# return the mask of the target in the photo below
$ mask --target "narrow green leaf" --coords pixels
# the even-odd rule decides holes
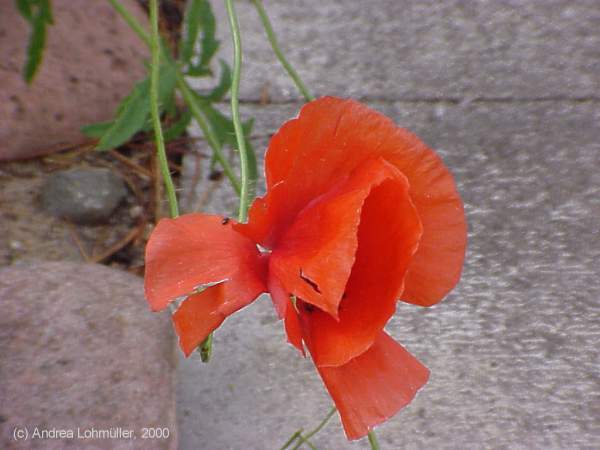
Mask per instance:
[[[186,72],[188,76],[200,77],[213,75],[210,69],[210,64],[212,59],[219,47],[219,41],[215,38],[216,22],[209,0],[191,0],[190,6],[186,15],[189,33],[187,33],[181,48],[181,58],[183,63],[188,65]],[[200,44],[200,54],[195,63],[194,60],[196,43],[200,29],[202,32],[202,36]]]
[[[34,20],[33,27],[27,50],[27,57],[24,69],[24,75],[25,81],[30,84],[42,60],[46,34],[45,23],[38,20]]]
[[[221,70],[221,74],[219,82],[217,86],[206,96],[207,100],[214,102],[220,102],[231,88],[231,70],[228,64],[224,60],[220,60]]]
[[[142,81],[137,83],[130,94],[122,101],[118,108],[115,120],[112,125],[102,136],[96,148],[98,150],[106,150],[120,146],[131,138],[136,133],[143,128],[146,123],[150,111],[149,94],[150,83],[148,77]]]
[[[212,58],[218,49],[219,45],[219,41],[215,39],[216,25],[216,21],[212,9],[208,0],[202,0],[201,26],[203,31],[202,35],[200,65],[208,67]]]
[[[80,131],[87,136],[91,138],[95,138],[100,139],[108,130],[113,125],[113,121],[107,122],[100,122],[84,126],[80,128]]]
[[[182,135],[186,130],[191,120],[192,116],[190,111],[186,110],[176,122],[170,127],[164,131],[163,136],[166,141],[170,141]]]
[[[32,0],[16,0],[16,6],[21,15],[29,22],[32,22],[33,17],[31,5],[32,5]]]
[[[173,91],[173,95],[168,96],[165,100],[161,105],[161,113],[167,115],[171,117],[173,117],[177,116],[177,108],[176,99]]]
[[[50,0],[38,0],[40,3],[40,11],[42,16],[48,25],[49,24],[53,24],[53,18]]]
[[[194,48],[199,34],[202,17],[203,3],[207,0],[190,0],[188,3],[184,18],[183,27],[183,35],[180,42],[180,49],[179,54],[180,60],[184,65],[190,63],[194,53]]]
[[[41,63],[46,39],[46,25],[52,23],[52,15],[49,0],[33,0],[27,1],[21,0],[17,2],[17,6],[22,15],[31,23],[32,29],[28,45],[26,61],[24,66],[23,75],[26,82],[31,83]]]
[[[212,71],[210,68],[199,65],[190,65],[185,72],[186,76],[197,77],[201,77],[212,76]]]
[[[196,94],[198,99],[198,103],[221,145],[227,145],[233,148],[237,148],[237,142],[233,123],[231,119],[220,112],[205,98]],[[255,120],[251,118],[242,124],[248,157],[250,191],[252,199],[256,193],[257,172],[257,163],[256,154],[250,139],[252,128]]]
[[[168,103],[173,96],[176,82],[176,67],[171,64],[165,64],[160,66],[159,91],[159,101],[160,105],[164,105]]]
[[[134,134],[142,130],[149,131],[150,98],[149,96],[150,82],[149,77],[137,83],[130,94],[122,101],[117,110],[116,117],[112,124],[101,137],[96,149],[99,150],[106,150],[117,147],[128,141]],[[173,95],[176,79],[175,67],[169,63],[161,67],[159,90],[159,97],[161,105],[167,103]]]

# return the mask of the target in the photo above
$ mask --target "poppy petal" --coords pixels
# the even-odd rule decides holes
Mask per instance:
[[[365,436],[375,426],[385,421],[394,415],[402,408],[411,402],[417,392],[428,380],[429,370],[385,332],[381,332],[372,347],[364,353],[342,366],[336,367],[317,367],[325,385],[339,412],[346,435],[349,440],[358,439]]]
[[[339,308],[339,321],[319,309],[310,310],[302,309],[303,330],[315,363],[320,366],[337,366],[342,365],[364,352],[371,346],[389,319],[395,312],[397,300],[402,291],[404,275],[419,244],[422,228],[417,212],[408,194],[409,187],[406,178],[395,168],[385,161],[381,160],[396,175],[373,188],[363,204],[358,231],[358,246],[355,262]]]
[[[382,157],[397,167],[409,180],[410,194],[423,224],[424,232],[420,246],[407,273],[403,300],[425,306],[438,302],[453,288],[460,278],[466,245],[466,225],[463,206],[452,176],[439,157],[413,134],[397,126],[387,117],[355,101],[329,97],[323,97],[305,105],[297,118],[286,123],[272,138],[265,159],[267,186],[267,195],[255,201],[250,210],[248,224],[233,225],[241,232],[267,248],[273,248],[299,212],[315,198],[330,190],[335,183],[369,159]]]
[[[285,328],[286,334],[288,338],[288,342],[294,346],[299,350],[303,357],[307,356],[306,355],[303,343],[302,334],[299,318],[297,311],[293,307],[287,309],[286,314],[284,321]]]
[[[191,294],[199,286],[226,281],[223,287],[225,300],[220,306],[221,312],[227,315],[244,305],[266,290],[266,258],[262,257],[254,243],[234,230],[230,221],[225,223],[221,217],[201,214],[187,214],[174,219],[162,219],[155,228],[146,247],[146,260],[145,293],[152,310],[157,311],[163,309],[174,299]]]
[[[286,292],[278,279],[270,273],[269,278],[268,285],[272,300],[278,315],[280,319],[283,318],[288,342],[297,348],[304,357],[305,355],[305,350],[303,345],[302,336],[298,315],[291,302],[290,295]]]
[[[179,344],[186,357],[190,355],[196,347],[202,343],[210,333],[220,326],[227,316],[221,312],[220,308],[225,301],[225,294],[224,283],[210,287],[199,293],[192,295],[184,300],[172,317],[175,330],[179,338]]]
[[[381,185],[394,180],[385,191],[397,189],[399,193],[390,192],[372,209],[374,213],[382,215],[379,225],[384,228],[388,227],[387,215],[396,219],[405,213],[405,207],[412,208],[407,193],[408,188],[406,179],[398,170],[383,159],[379,158],[366,162],[354,171],[343,181],[327,193],[314,200],[298,215],[295,221],[288,229],[270,257],[269,271],[280,280],[286,291],[326,312],[337,319],[339,306],[355,260],[356,251],[359,245],[358,231],[361,220],[361,211],[366,198]],[[413,209],[411,216],[418,227],[418,221]],[[405,239],[403,235],[393,234],[394,239]],[[370,233],[381,234],[379,230],[371,229]],[[393,247],[387,241],[384,246]],[[401,278],[397,272],[393,278]],[[396,200],[401,201],[399,205],[395,204]],[[394,261],[389,263],[396,268]]]

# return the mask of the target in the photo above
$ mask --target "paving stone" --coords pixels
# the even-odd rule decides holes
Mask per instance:
[[[431,380],[407,409],[377,429],[382,449],[594,449],[600,441],[600,313],[598,273],[600,258],[600,142],[597,124],[600,119],[599,102],[477,102],[466,103],[446,102],[371,102],[373,106],[414,131],[441,154],[454,173],[465,203],[469,226],[469,247],[462,281],[443,303],[429,309],[402,304],[386,329],[432,370]],[[298,428],[312,429],[327,412],[330,402],[310,361],[301,359],[287,343],[267,297],[229,318],[215,335],[214,359],[205,365],[195,357],[185,361],[180,355],[178,396],[181,449],[254,449],[277,448]],[[241,113],[256,116],[257,150],[283,121],[296,114],[299,105],[246,106]],[[367,449],[367,442],[347,443],[337,418],[313,440],[318,449]],[[225,201],[235,204],[231,191],[213,195],[206,208],[218,212]]]
[[[0,320],[0,346],[3,352],[0,367],[0,447],[4,449],[177,449],[177,431],[175,425],[173,336],[170,321],[165,315],[154,315],[150,313],[143,298],[143,287],[141,278],[104,266],[53,262],[38,262],[7,267],[0,270],[0,301],[2,305]],[[119,428],[133,431],[138,439],[76,439],[78,427],[83,435],[85,430]],[[41,430],[72,430],[75,439],[33,439],[36,427]],[[142,439],[143,427],[169,428],[169,439]],[[15,442],[12,438],[15,427],[28,428],[29,440]]]
[[[267,1],[265,5],[286,54],[310,89],[318,95],[334,95],[368,99],[461,98],[515,98],[598,97],[600,82],[600,11],[597,0],[569,1],[562,0],[540,1],[517,0],[468,2],[463,0],[439,1],[410,1],[384,0],[359,1],[335,0],[324,2],[319,0]],[[241,25],[244,50],[243,99],[258,100],[266,89],[275,102],[299,98],[297,91],[273,55],[252,2],[236,2]],[[213,2],[218,16],[218,29],[225,51],[231,55],[231,43],[223,2]]]

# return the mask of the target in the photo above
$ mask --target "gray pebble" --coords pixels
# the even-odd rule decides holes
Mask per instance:
[[[50,176],[42,188],[41,197],[43,208],[52,215],[66,219],[76,223],[85,224],[95,224],[105,222],[109,219],[111,215],[127,194],[127,190],[123,180],[107,169],[101,168],[79,168],[58,172]]]

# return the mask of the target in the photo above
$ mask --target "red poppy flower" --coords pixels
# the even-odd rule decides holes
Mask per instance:
[[[298,117],[284,124],[272,138],[265,157],[267,193],[250,207],[248,223],[236,223],[213,215],[191,214],[158,222],[146,249],[146,296],[153,310],[161,310],[176,298],[187,297],[172,317],[184,354],[189,355],[227,316],[252,302],[260,293],[269,292],[279,317],[283,319],[289,342],[303,353],[306,346],[339,412],[348,439],[358,439],[409,403],[428,378],[429,371],[383,330],[399,300],[427,307],[440,301],[459,281],[466,244],[466,228],[463,207],[451,175],[438,156],[414,135],[394,125],[388,118],[355,101],[327,97],[305,104]],[[197,288],[211,286],[198,293]]]

